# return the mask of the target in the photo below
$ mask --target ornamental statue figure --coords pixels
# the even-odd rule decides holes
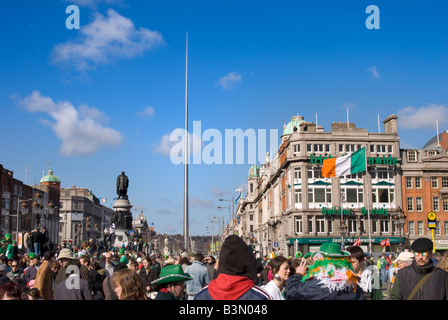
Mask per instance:
[[[129,183],[129,180],[124,171],[122,171],[121,176],[120,174],[117,178],[117,190],[116,192],[118,196],[118,199],[122,198],[124,199],[128,199],[127,195],[127,191]]]

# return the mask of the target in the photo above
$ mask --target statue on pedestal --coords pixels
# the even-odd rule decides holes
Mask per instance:
[[[127,191],[129,184],[129,180],[124,171],[122,171],[121,176],[120,174],[117,178],[116,188],[116,192],[118,196],[117,200],[118,199],[122,198],[123,199],[128,199],[127,192]]]

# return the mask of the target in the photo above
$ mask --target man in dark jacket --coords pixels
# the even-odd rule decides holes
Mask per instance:
[[[194,300],[270,300],[269,294],[254,283],[257,281],[256,272],[256,262],[252,251],[249,247],[239,236],[232,235],[226,238],[222,246],[218,264],[218,275],[216,279],[211,280],[208,286],[204,287],[194,296]]]
[[[448,300],[448,273],[441,269],[435,267],[431,259],[432,258],[433,244],[431,240],[426,238],[419,238],[412,243],[411,248],[414,254],[414,260],[411,265],[398,271],[390,296],[390,300]],[[424,281],[422,285],[419,280]]]

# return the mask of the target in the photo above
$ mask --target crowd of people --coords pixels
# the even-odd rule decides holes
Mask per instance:
[[[30,252],[8,255],[4,253],[0,254],[0,300],[7,300],[384,300],[448,300],[448,252],[443,255],[433,252],[432,240],[424,238],[415,240],[410,248],[396,255],[383,255],[375,260],[358,246],[353,246],[341,251],[340,244],[328,243],[321,245],[319,251],[303,255],[299,251],[294,258],[280,255],[269,259],[260,257],[238,236],[230,235],[223,243],[219,257],[197,253],[183,253],[176,257],[151,254],[132,248],[115,248],[109,251],[99,252],[88,245],[76,249],[69,245],[46,250],[41,254]]]

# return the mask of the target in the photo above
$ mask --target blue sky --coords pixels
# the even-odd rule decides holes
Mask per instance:
[[[46,173],[51,159],[53,171],[61,178],[63,187],[74,185],[91,189],[96,196],[107,198],[110,206],[115,196],[115,179],[124,170],[130,179],[129,198],[139,214],[141,208],[158,233],[183,233],[183,165],[174,165],[170,159],[167,139],[173,130],[184,127],[186,32],[189,37],[189,127],[195,121],[201,121],[202,131],[215,128],[224,135],[224,129],[281,129],[293,115],[301,114],[309,121],[317,121],[328,132],[333,121],[345,121],[348,107],[350,119],[359,127],[377,132],[377,115],[382,120],[392,114],[398,115],[401,147],[421,147],[436,134],[435,120],[439,119],[439,131],[448,129],[448,26],[446,1],[261,1],[209,1],[54,0],[50,1],[6,1],[0,12],[0,103],[2,110],[0,121],[0,164],[14,172],[16,178],[24,181],[27,166],[27,184],[38,182],[42,176],[44,160]],[[218,198],[231,199],[236,188],[245,184],[250,164],[190,165],[190,227],[192,235],[205,234],[212,216],[228,216],[228,211],[215,208],[231,204],[219,202]],[[80,11],[80,29],[66,29],[67,5],[76,4]],[[365,10],[371,4],[380,9],[380,29],[367,30],[365,22],[369,15]]]

